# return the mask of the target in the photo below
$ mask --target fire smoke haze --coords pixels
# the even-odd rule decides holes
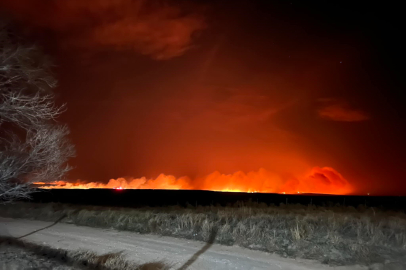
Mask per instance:
[[[174,188],[279,192],[313,192],[343,194],[405,194],[406,152],[403,102],[399,97],[402,82],[396,67],[398,47],[396,21],[383,21],[374,16],[379,9],[371,5],[364,7],[326,4],[318,5],[292,1],[193,1],[96,0],[92,1],[12,1],[0,0],[1,10],[19,24],[28,37],[37,40],[55,59],[60,85],[60,100],[68,103],[68,110],[61,120],[70,126],[77,153],[69,179],[83,179],[78,182],[68,181],[67,187],[99,187]]]

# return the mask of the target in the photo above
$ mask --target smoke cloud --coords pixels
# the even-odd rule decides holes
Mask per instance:
[[[223,174],[217,171],[201,178],[193,179],[193,180],[186,176],[178,178],[174,176],[161,174],[155,179],[139,178],[124,178],[112,179],[106,184],[94,182],[88,183],[84,183],[80,181],[74,182],[68,182],[58,181],[43,187],[47,188],[78,189],[100,188],[119,189],[177,189],[226,191],[237,192],[266,192],[290,194],[299,193],[343,194],[349,194],[352,190],[347,180],[343,176],[333,169],[328,167],[321,168],[316,167],[305,174],[289,178],[273,173],[261,168],[260,170],[246,173],[239,171],[232,174]]]
[[[191,12],[177,5],[159,4],[155,1],[133,0],[104,0],[86,1],[78,0],[60,1],[54,0],[41,2],[29,0],[21,1],[1,1],[0,5],[15,15],[18,20],[30,26],[36,31],[48,31],[63,38],[60,41],[62,47],[74,47],[96,51],[105,49],[124,50],[133,50],[144,55],[147,55],[157,60],[168,59],[182,55],[192,46],[194,34],[206,27],[203,16],[196,13]]]
[[[358,122],[368,120],[369,116],[363,111],[351,108],[346,102],[333,99],[322,99],[318,101],[322,104],[318,111],[318,115],[322,118],[335,121],[350,122]]]

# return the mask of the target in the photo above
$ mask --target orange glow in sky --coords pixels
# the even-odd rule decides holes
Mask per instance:
[[[122,190],[125,189],[158,189],[179,190],[183,189],[188,190],[207,190],[228,192],[269,193],[294,194],[307,193],[332,194],[342,195],[351,193],[352,189],[347,180],[340,174],[332,168],[326,167],[323,168],[315,167],[306,173],[300,176],[285,179],[264,169],[247,173],[239,171],[232,174],[222,174],[219,172],[213,172],[205,177],[192,180],[187,177],[183,177],[177,178],[171,175],[160,174],[156,179],[146,179],[145,177],[128,179],[120,178],[110,180],[107,184],[94,182],[87,183],[79,181],[74,182],[57,181],[45,186],[44,183],[36,183],[47,189],[85,189],[98,188]]]

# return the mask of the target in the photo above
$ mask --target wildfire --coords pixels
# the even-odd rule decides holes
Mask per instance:
[[[331,194],[343,195],[351,193],[352,190],[350,185],[346,179],[334,169],[329,167],[316,167],[300,176],[286,178],[263,169],[247,173],[239,171],[232,174],[222,174],[219,172],[213,172],[205,177],[193,179],[186,177],[175,178],[175,176],[162,174],[154,179],[148,179],[144,177],[129,179],[120,178],[116,179],[111,179],[107,184],[103,183],[93,182],[88,183],[80,181],[73,182],[57,181],[49,184],[41,183],[34,183],[46,189],[89,189],[93,188],[122,190],[125,189],[159,189],[178,190],[182,189],[187,190],[206,190],[228,192],[243,192],[254,193],[258,192],[267,193],[294,194],[308,193]]]

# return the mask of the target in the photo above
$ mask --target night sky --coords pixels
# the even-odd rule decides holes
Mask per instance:
[[[194,178],[217,171],[224,173],[258,171],[261,167],[282,176],[298,174],[313,167],[332,167],[350,182],[358,194],[406,194],[405,100],[400,93],[404,90],[403,66],[404,52],[400,8],[393,4],[346,4],[340,1],[188,1],[98,0],[91,1],[73,0],[65,1],[0,0],[2,14],[19,26],[28,39],[35,41],[54,59],[56,75],[59,81],[58,102],[67,102],[68,110],[59,120],[69,125],[78,156],[70,162],[75,167],[67,178],[103,182],[120,177],[156,177],[161,173]]]

